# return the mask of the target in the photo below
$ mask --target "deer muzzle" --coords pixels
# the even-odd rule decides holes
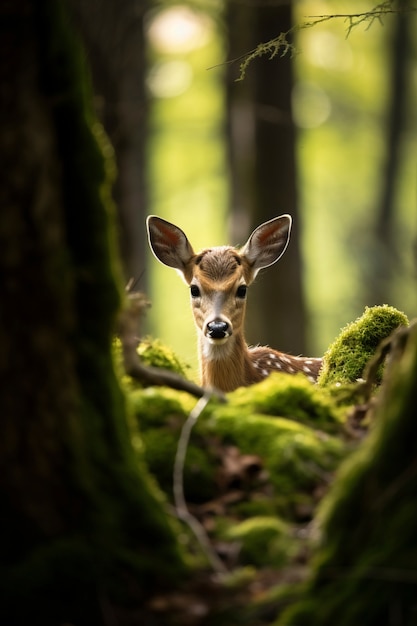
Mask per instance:
[[[223,342],[229,338],[232,331],[231,326],[228,322],[221,320],[213,320],[207,324],[205,333],[206,337],[214,342],[219,343]]]

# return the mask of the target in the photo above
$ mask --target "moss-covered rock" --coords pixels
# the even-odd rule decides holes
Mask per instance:
[[[364,314],[354,322],[348,324],[324,355],[323,366],[317,383],[322,386],[334,383],[351,383],[362,377],[365,366],[374,354],[381,341],[387,337],[399,326],[408,326],[408,319],[403,313],[388,305],[366,308]],[[381,373],[377,382],[381,380]]]

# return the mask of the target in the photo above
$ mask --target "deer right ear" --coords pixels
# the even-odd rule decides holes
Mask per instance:
[[[168,266],[176,269],[185,274],[187,265],[194,254],[194,252],[184,232],[179,228],[173,224],[163,219],[156,216],[149,216],[147,219],[147,225],[149,244],[152,251],[159,261]]]
[[[262,224],[254,230],[244,247],[240,250],[240,254],[246,257],[251,266],[255,277],[258,271],[275,263],[284,253],[289,242],[292,219],[290,215],[285,214]]]

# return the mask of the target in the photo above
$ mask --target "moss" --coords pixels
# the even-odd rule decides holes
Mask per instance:
[[[271,514],[280,511],[292,516],[299,508],[300,490],[307,492],[326,481],[347,451],[345,446],[338,438],[292,420],[253,413],[253,409],[249,402],[244,403],[244,396],[231,394],[229,405],[212,403],[200,417],[193,430],[187,452],[184,475],[185,494],[189,502],[200,502],[216,496],[216,476],[221,460],[224,446],[236,445],[242,453],[258,455],[262,460],[269,475],[268,479],[275,489],[265,502],[261,499],[241,502],[232,507],[237,515]],[[196,401],[186,394],[172,390],[151,388],[136,391],[129,396],[141,433],[146,463],[164,491],[171,499],[174,461],[182,425]],[[314,509],[314,503],[309,498],[310,510]],[[300,385],[304,390],[304,381],[299,380]],[[257,395],[262,396],[258,388]],[[323,399],[323,407],[327,407]]]
[[[1,396],[3,421],[2,460],[8,462],[8,470],[4,475],[2,498],[4,512],[0,522],[0,623],[103,623],[103,603],[111,605],[117,595],[139,587],[142,595],[150,594],[159,583],[175,581],[186,572],[181,551],[165,509],[165,501],[132,446],[124,397],[115,374],[110,343],[121,298],[121,276],[115,251],[114,208],[111,201],[111,183],[115,173],[110,147],[92,112],[91,95],[83,64],[83,53],[74,36],[64,1],[49,0],[16,4],[10,14],[11,41],[15,41],[31,79],[18,81],[17,112],[39,108],[39,118],[44,121],[40,161],[31,168],[28,185],[22,189],[23,202],[8,207],[12,212],[21,215],[30,237],[16,230],[13,241],[21,257],[37,262],[22,264],[6,282],[14,287],[27,284],[28,264],[37,296],[46,313],[41,320],[26,306],[32,318],[26,326],[23,312],[7,297],[2,305],[2,323],[13,315],[17,330],[14,351],[19,357],[11,371],[9,395],[17,398],[12,411],[3,411],[5,394]],[[20,145],[20,152],[31,154],[30,138],[39,130],[32,126],[28,129],[25,123],[10,128],[10,137]],[[33,339],[29,350],[19,345],[22,329],[29,329]],[[59,309],[65,309],[66,323],[63,327]],[[52,217],[42,224],[40,213]],[[23,463],[17,450],[25,450]]]
[[[172,498],[172,489],[174,462],[182,427],[195,402],[188,394],[162,388],[150,388],[143,390],[137,390],[130,395],[130,404],[139,427],[144,447],[144,458],[149,469],[161,488]],[[211,498],[214,494],[215,489],[214,472],[217,465],[217,461],[212,450],[200,428],[196,428],[193,434],[187,450],[184,472],[184,488],[188,500],[194,502],[198,502]]]
[[[292,556],[293,557],[296,550],[296,545],[291,535],[290,529],[289,525],[277,517],[266,517],[258,516],[234,525],[225,534],[225,539],[239,542],[241,545],[239,557],[242,564],[251,564],[257,566],[272,566],[279,567],[288,562]]]
[[[369,360],[374,354],[380,342],[387,337],[398,327],[408,325],[408,320],[406,316],[391,306],[385,305],[366,308],[362,316],[345,327],[339,336],[329,348],[324,356],[323,366],[317,383],[322,386],[334,383],[352,383],[362,377],[364,369]],[[382,373],[380,372],[378,382],[380,382]]]
[[[234,505],[233,512],[241,519],[258,516],[266,517],[275,515],[277,508],[275,501],[271,498],[270,494],[266,495],[259,493],[255,493],[253,497],[249,500],[245,500]]]
[[[160,426],[165,426],[169,423],[174,421],[178,424],[182,423],[191,409],[193,400],[189,405],[185,394],[164,388],[157,388],[152,387],[144,389],[136,390],[129,395],[129,401],[132,409],[138,421],[139,427],[143,432],[148,428],[154,428]]]
[[[298,603],[283,615],[278,624],[289,626],[329,626],[336,623],[340,626],[362,623],[372,626],[387,623],[387,616],[395,615],[394,621],[409,626],[416,623],[415,591],[417,554],[415,535],[417,520],[415,497],[417,490],[417,425],[415,417],[417,398],[417,327],[414,327],[404,357],[390,371],[391,376],[382,387],[374,428],[357,452],[353,454],[340,469],[337,480],[323,503],[320,516],[322,528],[322,541],[318,548],[312,576],[308,587]]]
[[[146,338],[139,343],[138,353],[145,365],[163,368],[177,373],[185,377],[187,372],[188,366],[181,362],[172,350],[156,339]]]
[[[194,438],[188,447],[184,469],[184,491],[188,501],[195,503],[209,500],[215,495],[216,487],[214,472],[217,464],[204,443],[199,437]],[[173,433],[170,429],[147,429],[142,435],[144,446],[144,456],[147,466],[152,474],[157,480],[160,487],[172,498],[172,491],[174,464],[179,438],[179,431]]]
[[[229,400],[234,407],[255,413],[285,417],[308,424],[333,430],[338,426],[337,414],[330,400],[329,395],[312,383],[303,375],[294,375],[274,373],[260,383],[251,387],[241,388],[229,395]]]
[[[257,415],[240,407],[217,407],[213,415],[212,428],[215,433],[238,446],[242,452],[259,455],[263,460],[269,472],[271,481],[280,497],[285,496],[288,501],[295,495],[298,489],[306,489],[322,480],[326,473],[333,470],[345,453],[345,445],[338,438],[314,430],[307,426],[282,418],[274,418],[263,415]]]
[[[156,339],[146,338],[138,345],[137,352],[139,357],[144,365],[168,370],[186,378],[189,367],[180,361],[174,352]],[[120,339],[116,337],[112,343],[112,352],[116,371],[121,384],[125,392],[129,394],[134,390],[144,388],[141,383],[125,373],[122,347]]]

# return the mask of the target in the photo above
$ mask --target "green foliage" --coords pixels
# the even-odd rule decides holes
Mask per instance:
[[[374,354],[380,342],[387,337],[397,328],[402,325],[407,326],[409,321],[406,316],[391,306],[385,305],[366,308],[364,314],[354,322],[348,324],[324,355],[324,361],[318,382],[321,386],[336,383],[352,383],[362,377],[365,366]],[[381,372],[377,381],[381,381]]]

